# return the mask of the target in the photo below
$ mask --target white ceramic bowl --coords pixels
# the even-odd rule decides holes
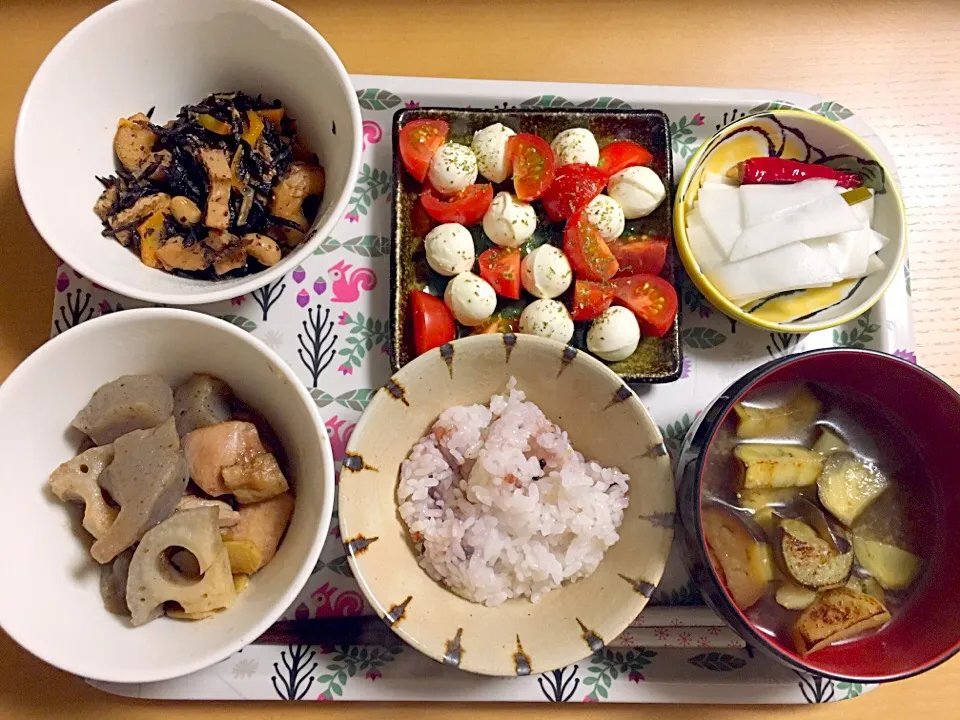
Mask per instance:
[[[23,647],[52,665],[84,677],[113,682],[148,682],[172,678],[204,668],[229,656],[262,634],[292,602],[311,574],[328,532],[335,490],[332,454],[323,422],[313,400],[278,355],[247,333],[223,321],[184,309],[127,310],[84,323],[51,340],[22,363],[0,387],[0,456],[5,458],[0,507],[0,545],[4,550],[0,612],[0,627]],[[79,506],[67,507],[47,491],[46,478],[56,466],[74,455],[82,438],[69,422],[99,386],[123,374],[158,372],[175,383],[198,371],[213,374],[226,381],[240,398],[262,413],[277,433],[287,452],[297,501],[291,524],[274,560],[254,576],[232,608],[209,619],[193,623],[161,618],[139,628],[105,610],[99,592],[99,568],[89,555],[90,538],[78,529]]]
[[[342,217],[358,171],[362,140],[359,103],[341,61],[320,34],[296,14],[268,0],[118,0],[79,24],[52,51],[38,70],[25,96],[17,124],[15,142],[16,176],[23,202],[37,230],[54,252],[79,272],[108,289],[146,301],[182,306],[237,297],[275,280],[302,262]],[[209,282],[182,278],[143,265],[133,253],[101,234],[102,225],[91,209],[103,188],[94,176],[114,173],[112,142],[119,118],[156,107],[154,119],[161,123],[175,117],[180,108],[214,92],[234,90],[281,99],[297,122],[300,136],[318,156],[326,172],[326,190],[309,239],[281,262],[261,272],[237,279]]]

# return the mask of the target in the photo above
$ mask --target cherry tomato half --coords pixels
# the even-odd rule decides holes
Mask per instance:
[[[521,252],[519,248],[496,247],[488,249],[481,253],[478,260],[481,278],[487,281],[494,289],[498,295],[515,300],[521,297],[521,281],[520,277],[521,261]]]
[[[673,324],[678,312],[678,297],[676,291],[669,282],[657,276],[648,274],[638,274],[612,280],[615,287],[615,300],[629,309],[636,315],[642,333],[648,336],[663,337]]]
[[[525,202],[531,202],[542,196],[553,181],[556,164],[554,154],[548,143],[539,136],[521,133],[510,137],[507,146],[507,156],[512,164],[515,193],[519,199]]]
[[[652,154],[642,146],[629,140],[620,140],[608,144],[601,149],[597,167],[609,177],[629,167],[644,165],[649,165],[652,160]]]
[[[412,290],[410,296],[413,320],[415,348],[418,356],[432,349],[454,340],[456,336],[456,327],[453,315],[441,299],[419,290]]]
[[[585,214],[581,209],[568,219],[564,230],[563,249],[577,277],[583,279],[603,282],[611,279],[618,271],[618,262],[602,237],[598,228],[587,220]]]
[[[405,167],[418,182],[424,183],[432,157],[449,136],[449,124],[442,120],[434,120],[425,119],[408,122],[400,131],[399,140],[399,150]]]
[[[575,281],[573,298],[571,306],[571,316],[574,321],[588,321],[599,317],[611,304],[614,296],[615,288],[609,284],[579,279]]]
[[[586,205],[603,191],[608,177],[596,167],[582,163],[564,164],[556,170],[553,181],[542,197],[543,207],[548,217],[554,221],[565,220]]]
[[[657,275],[662,271],[665,265],[669,246],[669,241],[665,238],[642,235],[641,236],[625,237],[613,242],[609,243],[610,250],[617,259],[619,266],[618,275],[648,274]]]
[[[426,213],[439,223],[458,223],[466,226],[480,223],[493,199],[493,188],[491,184],[473,184],[457,194],[450,196],[440,196],[433,188],[427,187],[421,194],[421,202]]]

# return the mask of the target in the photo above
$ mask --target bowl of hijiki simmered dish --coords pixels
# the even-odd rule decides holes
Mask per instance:
[[[805,110],[781,109],[747,116],[723,127],[694,154],[679,182],[675,200],[674,229],[679,254],[693,283],[715,307],[734,319],[777,332],[804,333],[833,327],[859,316],[877,302],[900,271],[906,252],[905,210],[896,179],[874,149],[845,125]]]
[[[18,460],[7,469],[7,500],[0,509],[0,542],[9,549],[0,608],[0,626],[16,641],[43,660],[84,677],[113,682],[151,682],[184,675],[220,661],[258,637],[290,605],[316,564],[332,515],[334,481],[331,448],[315,403],[280,358],[248,333],[221,320],[182,310],[144,309],[112,314],[87,322],[60,335],[28,358],[0,387],[0,449]]]
[[[633,391],[607,367],[584,352],[543,338],[509,333],[466,337],[426,352],[402,368],[373,399],[350,438],[339,486],[340,529],[354,576],[376,612],[408,643],[439,662],[467,671],[489,675],[514,676],[545,672],[577,662],[616,638],[644,608],[661,577],[673,535],[674,495],[670,465],[660,432]]]
[[[899,679],[928,670],[960,650],[960,617],[957,604],[960,570],[954,561],[960,496],[951,451],[960,441],[960,396],[944,382],[912,363],[880,352],[844,348],[812,351],[770,362],[738,380],[704,411],[687,436],[678,458],[679,508],[687,563],[706,600],[748,643],[793,668],[850,682],[880,682]]]

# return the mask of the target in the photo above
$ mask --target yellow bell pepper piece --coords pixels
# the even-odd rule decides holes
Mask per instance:
[[[248,127],[241,137],[251,147],[255,145],[261,134],[264,128],[264,123],[260,116],[255,111],[247,110]]]
[[[228,135],[232,134],[232,129],[231,125],[220,120],[208,114],[201,114],[196,117],[198,123],[206,129],[218,134],[224,135]]]
[[[140,238],[140,253],[142,262],[146,265],[153,268],[160,268],[161,264],[157,256],[157,251],[161,245],[164,233],[164,213],[160,211],[155,211],[136,227]]]
[[[281,107],[277,108],[256,111],[256,114],[276,127],[279,127],[286,111]]]

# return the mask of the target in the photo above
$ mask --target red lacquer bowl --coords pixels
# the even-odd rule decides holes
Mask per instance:
[[[761,366],[732,385],[703,412],[688,434],[680,454],[677,473],[680,481],[679,506],[687,565],[708,603],[751,645],[795,669],[850,682],[885,682],[912,676],[936,666],[960,650],[960,470],[957,453],[960,449],[960,395],[943,381],[914,364],[883,353],[852,349],[824,349],[783,358]],[[721,473],[729,472],[729,439],[737,425],[733,406],[746,396],[775,382],[804,382],[823,385],[876,401],[902,437],[897,441],[910,443],[926,464],[927,483],[906,481],[910,490],[927,494],[935,519],[923,575],[906,605],[882,631],[801,657],[788,637],[781,639],[760,631],[733,602],[709,560],[703,535],[701,515],[703,492],[719,485]]]

